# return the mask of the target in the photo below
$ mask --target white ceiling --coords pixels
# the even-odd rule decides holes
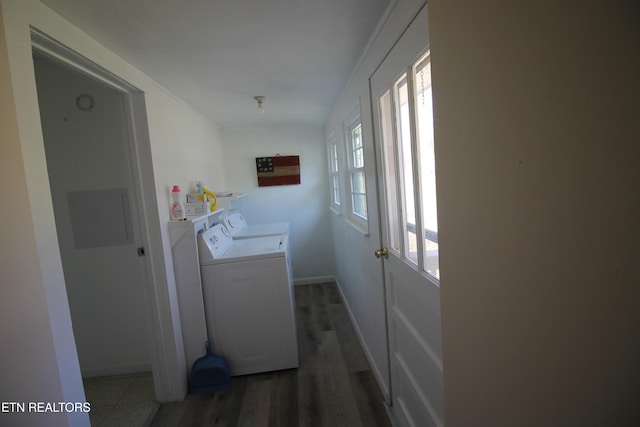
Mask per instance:
[[[40,0],[45,4],[152,78],[161,85],[223,127],[286,125],[322,125],[359,59],[391,0],[55,0]],[[265,95],[265,114],[257,114],[256,95]]]

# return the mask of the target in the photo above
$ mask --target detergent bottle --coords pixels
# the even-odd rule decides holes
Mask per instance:
[[[211,191],[203,184],[202,185],[202,190],[206,199],[209,203],[209,211],[213,213],[216,209],[217,205],[217,198],[215,194]]]
[[[170,214],[171,220],[183,220],[185,217],[185,212],[184,207],[181,201],[181,193],[180,189],[178,185],[174,185],[172,189],[171,194],[172,201]]]

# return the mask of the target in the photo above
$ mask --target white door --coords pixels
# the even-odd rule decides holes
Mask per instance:
[[[443,426],[443,406],[438,249],[430,71],[427,7],[425,6],[375,73],[370,79],[378,165],[383,250],[376,253],[384,259],[388,322],[391,381],[391,406],[397,420],[401,426]]]
[[[36,55],[34,61],[48,172],[56,226],[77,350],[83,376],[100,376],[150,370],[149,333],[145,295],[146,277],[143,258],[137,253],[142,241],[130,148],[125,120],[126,112],[123,94],[44,55]]]

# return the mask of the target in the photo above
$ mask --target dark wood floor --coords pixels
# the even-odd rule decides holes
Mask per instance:
[[[151,424],[152,427],[195,426],[341,426],[351,427],[391,426],[383,402],[383,398],[354,331],[335,283],[295,286],[296,312],[300,365],[297,369],[243,376],[233,377],[230,391],[208,395],[188,395],[184,402],[162,404]]]

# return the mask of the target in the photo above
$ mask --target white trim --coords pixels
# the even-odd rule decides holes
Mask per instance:
[[[52,59],[69,67],[122,93],[139,92],[139,89],[134,87],[124,80],[66,46],[52,39],[47,35],[38,29],[30,26],[32,48]]]
[[[392,0],[389,4],[369,39],[363,51],[343,88],[348,88],[351,84],[362,64],[369,54],[374,44],[377,40],[382,30],[387,23],[399,0]],[[334,106],[341,103],[346,92],[343,90],[334,105]]]
[[[31,27],[31,45],[33,50],[103,83],[122,93],[125,98],[127,115],[125,119],[127,124],[131,159],[134,170],[133,176],[138,204],[138,210],[141,238],[146,251],[144,263],[146,275],[145,297],[149,310],[149,324],[151,367],[153,373],[156,398],[160,401],[182,401],[187,394],[187,375],[178,309],[171,304],[172,299],[166,275],[164,254],[160,230],[160,220],[158,214],[156,193],[144,94],[141,90],[66,46],[58,42],[36,28]]]
[[[342,209],[342,196],[343,192],[341,174],[342,168],[340,156],[340,146],[337,139],[337,135],[335,129],[332,129],[326,139],[327,156],[329,176],[330,208],[335,212],[339,214]],[[338,178],[338,195],[337,199],[335,198],[334,183],[334,178]],[[335,159],[336,167],[334,172],[333,163],[334,159],[332,151],[332,147],[335,147]]]
[[[336,277],[331,275],[326,276],[320,276],[294,279],[294,286],[308,285],[312,284],[327,283],[337,281]]]
[[[81,369],[83,379],[86,378],[119,375],[135,374],[143,372],[148,372],[152,371],[152,366],[148,363],[134,363],[136,364],[114,365],[106,367],[88,368]]]
[[[354,220],[354,216],[352,215],[350,216],[345,216],[345,221],[351,226],[361,233],[362,235],[366,237],[370,235],[370,230],[369,232],[368,224],[363,226],[362,222],[364,221],[358,221]]]
[[[354,212],[352,185],[352,174],[355,172],[361,172],[364,180],[365,200],[365,208],[368,209],[367,194],[367,184],[364,160],[364,140],[361,141],[362,145],[363,167],[355,167],[352,160],[353,148],[353,142],[351,137],[351,133],[354,128],[360,126],[362,131],[361,101],[358,97],[358,102],[352,109],[343,122],[343,127],[345,159],[345,170],[343,174],[343,183],[345,184],[346,216],[346,221],[353,226],[359,231],[365,235],[369,235],[369,230],[368,211],[366,219]],[[364,132],[361,132],[361,138],[364,138]]]
[[[390,403],[390,390],[386,387],[384,379],[385,378],[381,373],[376,365],[369,349],[359,328],[358,324],[346,298],[339,280],[335,278],[336,284],[344,305],[356,334],[365,354],[365,355],[383,395],[386,404]]]

